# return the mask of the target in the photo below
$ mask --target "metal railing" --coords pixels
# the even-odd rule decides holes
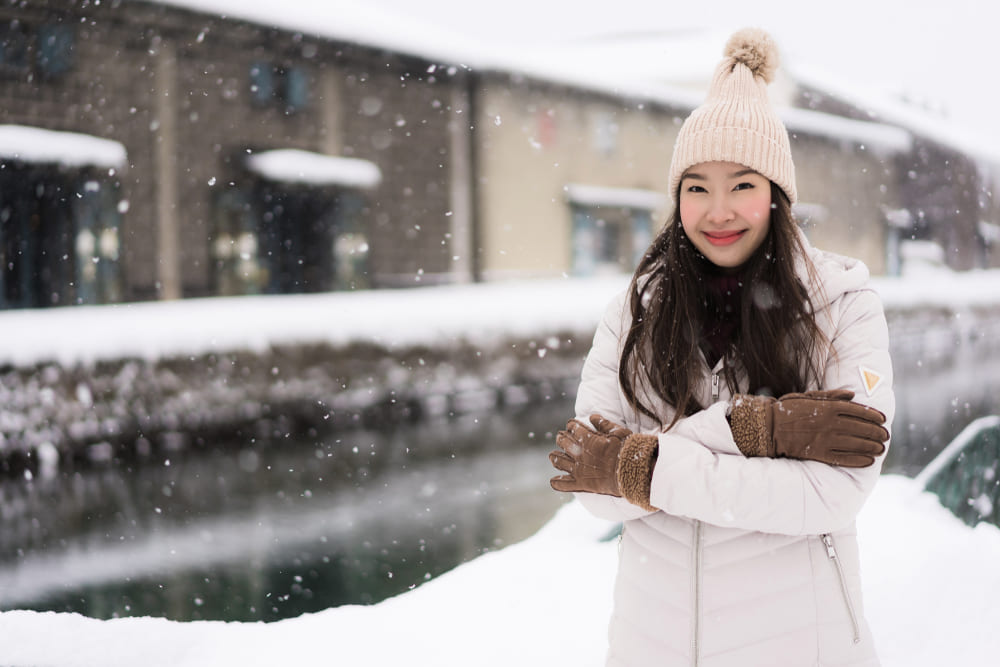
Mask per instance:
[[[921,472],[915,479],[922,488],[938,495],[942,504],[968,525],[973,526],[984,520],[1000,527],[1000,416],[988,416],[973,421],[933,460]]]

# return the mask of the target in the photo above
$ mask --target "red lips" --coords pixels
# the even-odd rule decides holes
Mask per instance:
[[[704,234],[709,243],[716,246],[726,246],[734,243],[740,239],[745,234],[747,230],[735,230],[737,231],[715,232],[704,232]]]

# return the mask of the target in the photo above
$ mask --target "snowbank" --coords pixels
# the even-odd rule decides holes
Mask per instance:
[[[158,359],[233,350],[261,351],[274,344],[321,343],[339,346],[360,342],[395,348],[400,346],[449,344],[458,338],[488,344],[507,336],[546,335],[559,330],[587,332],[588,341],[608,301],[629,282],[626,275],[589,280],[566,279],[298,295],[234,297],[0,312],[0,327],[4,332],[4,345],[0,347],[0,363],[22,366],[52,360],[65,365],[126,358]]]
[[[511,664],[601,666],[617,553],[615,541],[601,542],[614,526],[589,516],[577,503],[570,503],[535,536],[519,544],[483,556],[408,593],[370,607],[348,606],[271,624],[247,624],[212,622],[178,623],[152,617],[98,621],[77,615],[13,611],[0,614],[0,637],[18,637],[17,642],[0,642],[0,664],[72,667],[99,664],[109,667],[142,664],[151,667],[348,664],[507,667]],[[1000,529],[985,524],[968,529],[907,478],[884,475],[858,521],[865,569],[865,595],[867,612],[885,667],[937,667],[954,664],[975,667],[995,665],[996,627],[1000,626],[1000,608],[994,597],[1000,589]]]
[[[489,344],[508,336],[546,336],[558,331],[575,331],[590,337],[609,300],[628,285],[629,276],[618,275],[587,279],[571,278],[300,295],[232,297],[0,312],[0,327],[4,332],[4,344],[0,349],[0,363],[21,367],[51,360],[66,365],[124,358],[156,359],[237,350],[261,351],[272,345],[322,343],[336,346],[362,342],[393,348],[410,345],[447,345],[456,339]],[[872,281],[888,311],[925,308],[954,310],[1000,306],[1000,270],[959,272],[938,269],[900,278],[876,278]]]

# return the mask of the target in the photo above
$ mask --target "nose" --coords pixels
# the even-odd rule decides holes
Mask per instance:
[[[707,220],[712,223],[719,224],[727,222],[735,218],[735,214],[726,197],[721,195],[713,197],[709,208],[706,215]]]

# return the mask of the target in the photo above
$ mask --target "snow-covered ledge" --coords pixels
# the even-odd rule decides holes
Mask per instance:
[[[651,190],[601,186],[575,183],[571,183],[564,187],[568,199],[571,203],[587,206],[620,207],[653,211],[657,211],[666,208],[668,200],[664,194]]]
[[[119,169],[127,165],[127,152],[123,144],[116,141],[82,133],[50,130],[31,126],[15,125],[0,125],[0,158],[10,159],[33,163],[53,163],[74,167],[93,166]]]
[[[382,175],[378,166],[366,160],[333,156],[297,149],[274,149],[251,154],[246,159],[246,166],[250,171],[270,180],[288,183],[300,183],[310,185],[335,185],[370,189],[376,187],[382,181]]]

